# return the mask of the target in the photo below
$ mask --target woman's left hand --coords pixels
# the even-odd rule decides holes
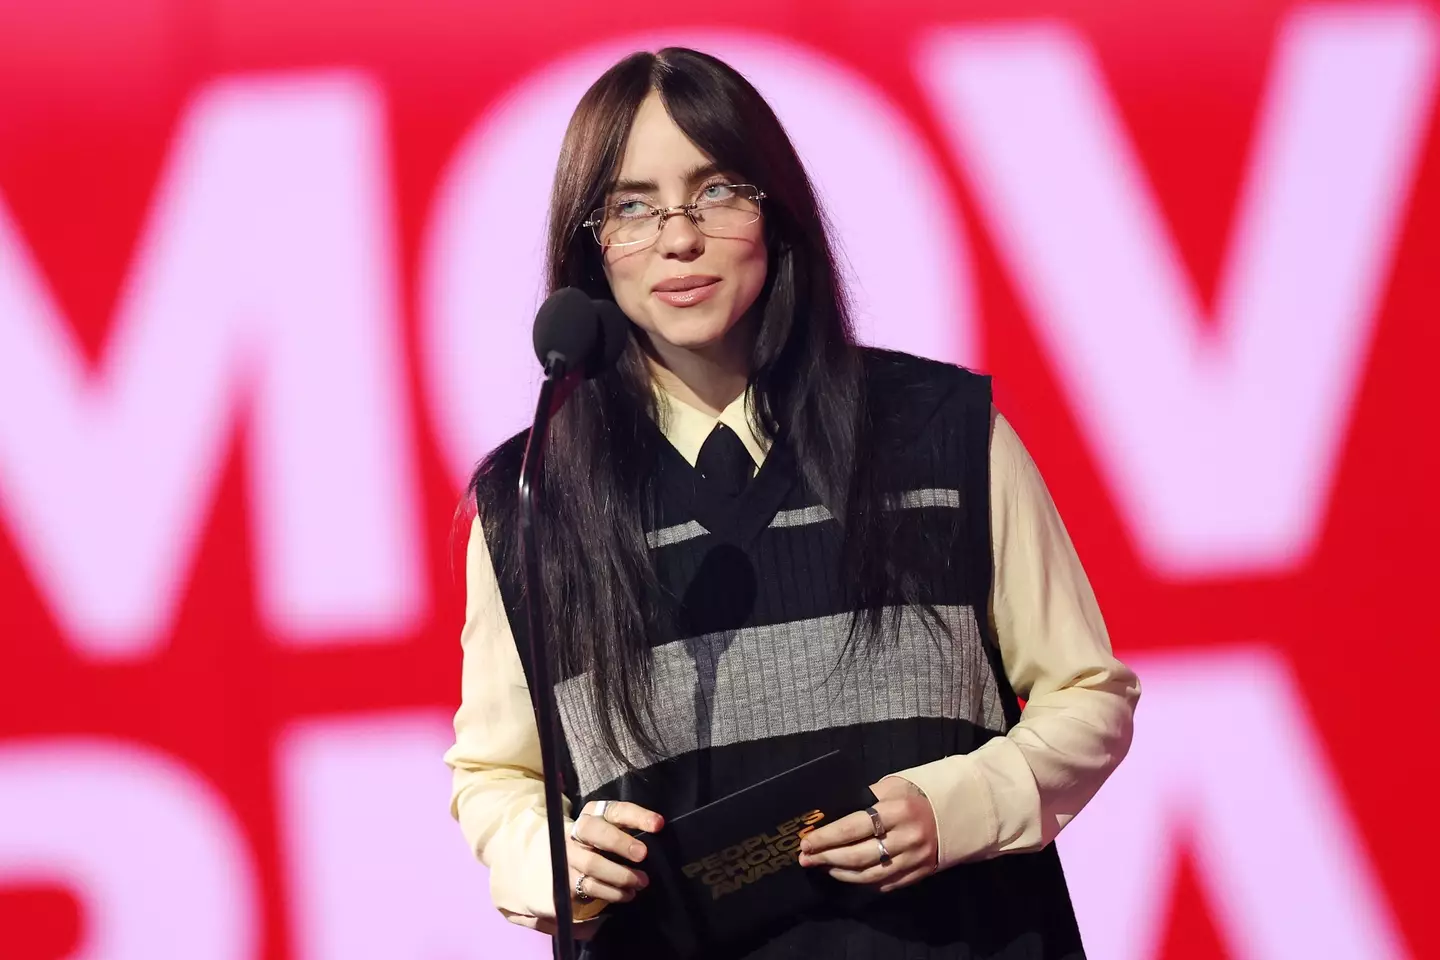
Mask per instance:
[[[884,858],[871,816],[865,810],[850,814],[805,836],[800,845],[800,866],[805,867],[828,867],[831,876],[842,882],[873,885],[885,892],[912,884],[937,871],[938,843],[934,813],[928,798],[913,784],[901,777],[887,777],[870,787],[877,798],[874,808],[881,820],[883,847],[889,858]]]

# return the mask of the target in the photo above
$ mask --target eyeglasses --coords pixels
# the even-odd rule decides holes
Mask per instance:
[[[590,229],[601,247],[626,247],[654,241],[670,216],[680,215],[687,216],[701,234],[713,237],[733,236],[761,218],[760,202],[766,195],[754,185],[717,183],[702,187],[692,202],[664,208],[636,199],[621,201],[594,210],[582,225]]]

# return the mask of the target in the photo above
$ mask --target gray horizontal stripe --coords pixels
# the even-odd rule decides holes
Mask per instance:
[[[686,523],[664,527],[654,531],[647,532],[646,537],[649,548],[654,549],[678,543],[705,535],[709,531],[699,523],[693,520]]]
[[[927,488],[908,491],[889,501],[888,509],[941,508],[961,508],[962,500],[960,490],[943,488]],[[647,543],[651,550],[672,545],[705,535],[708,531],[695,520],[683,524],[673,525],[646,533]],[[833,515],[824,505],[779,511],[768,525],[772,528],[803,526],[832,520]]]
[[[938,607],[951,636],[935,642],[916,609],[902,608],[897,644],[879,653],[859,652],[840,665],[851,622],[848,614],[717,633],[668,644],[654,649],[654,695],[656,736],[666,757],[701,749],[850,725],[920,717],[963,719],[992,730],[1004,730],[1003,710],[972,608],[965,606]],[[557,684],[557,703],[582,794],[624,774],[625,767],[607,754],[600,736],[590,678],[586,674]],[[621,746],[637,768],[648,765],[632,738],[621,732]]]
[[[768,525],[772,528],[802,526],[826,521],[832,519],[832,514],[824,505],[779,511]]]
[[[925,488],[905,492],[899,495],[886,498],[886,509],[943,508],[961,508],[962,502],[960,490],[941,488]],[[780,511],[769,524],[771,528],[798,526],[822,522],[832,519],[833,515],[824,505]]]
[[[962,507],[961,493],[958,489],[938,488],[924,488],[905,492],[899,496],[898,508],[903,509],[926,508],[951,508],[958,509]]]

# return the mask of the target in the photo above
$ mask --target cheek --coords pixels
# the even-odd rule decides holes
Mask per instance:
[[[758,298],[767,278],[768,260],[764,246],[759,246],[737,263],[735,272],[740,281],[740,296],[743,300],[742,309],[747,309]]]
[[[644,266],[637,258],[625,257],[618,257],[605,263],[605,274],[615,300],[623,308],[638,308],[643,301],[646,289],[644,281]]]

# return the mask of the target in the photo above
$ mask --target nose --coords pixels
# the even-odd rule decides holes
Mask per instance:
[[[690,218],[683,212],[676,211],[669,214],[661,223],[657,246],[660,253],[666,257],[685,260],[692,259],[702,253],[704,248],[704,237]]]

